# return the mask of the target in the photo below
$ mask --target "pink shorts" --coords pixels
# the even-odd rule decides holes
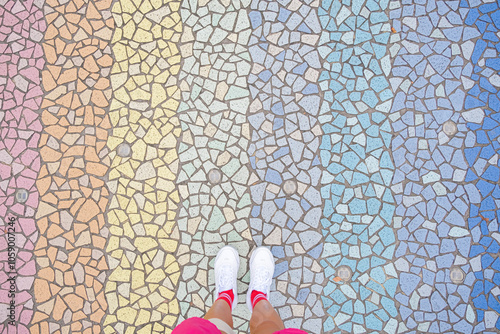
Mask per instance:
[[[172,332],[172,334],[221,334],[221,332],[214,324],[207,320],[200,318],[194,317],[185,320],[175,328]],[[285,330],[278,331],[272,334],[307,334],[306,332],[298,329],[283,329]]]

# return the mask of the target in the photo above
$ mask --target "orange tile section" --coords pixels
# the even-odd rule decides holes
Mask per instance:
[[[107,111],[111,94],[109,75],[112,64],[110,42],[114,26],[110,11],[111,0],[94,1],[72,0],[47,0],[44,9],[48,26],[44,38],[43,46],[47,63],[42,74],[42,83],[46,94],[42,104],[42,122],[44,129],[39,145],[42,163],[37,185],[40,196],[40,203],[36,217],[40,236],[35,248],[38,271],[34,284],[35,311],[30,332],[35,333],[102,333],[101,323],[108,306],[104,294],[107,265],[104,250],[108,233],[105,224],[104,212],[108,203],[109,192],[103,179],[108,170],[109,162],[106,145],[110,123]]]

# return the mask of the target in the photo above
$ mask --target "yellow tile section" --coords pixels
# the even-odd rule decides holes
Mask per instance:
[[[112,194],[108,211],[109,236],[106,251],[111,273],[105,287],[105,294],[109,307],[104,322],[104,333],[170,333],[179,313],[179,305],[174,293],[180,274],[179,266],[173,254],[177,248],[179,235],[175,220],[175,213],[179,203],[179,195],[174,183],[178,170],[178,157],[176,148],[181,129],[176,113],[181,98],[177,82],[181,59],[177,44],[181,36],[182,28],[179,12],[180,1],[160,0],[117,0],[112,9],[116,27],[112,41],[112,50],[116,61],[111,72],[111,81],[113,93],[110,110],[110,118],[113,130],[107,142],[112,160],[108,185]],[[131,151],[127,157],[127,145]]]

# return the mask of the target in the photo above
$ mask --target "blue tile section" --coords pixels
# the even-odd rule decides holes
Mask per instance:
[[[321,196],[325,202],[321,221],[325,241],[321,264],[324,268],[328,282],[323,291],[323,303],[328,315],[323,327],[324,332],[377,333],[396,333],[398,325],[395,297],[398,281],[394,260],[396,237],[393,229],[394,199],[390,186],[395,171],[390,152],[392,132],[388,113],[391,107],[393,95],[387,78],[391,71],[391,61],[388,46],[391,40],[391,28],[387,14],[389,1],[346,1],[322,0],[318,12],[323,30],[318,50],[323,61],[323,70],[319,78],[319,84],[324,97],[319,118],[323,131],[320,148],[321,162],[324,168],[321,180]],[[337,270],[342,265],[350,267],[353,273],[352,279],[344,284],[339,280]]]
[[[250,186],[253,205],[251,216],[252,236],[257,243],[270,246],[277,259],[275,292],[272,297],[287,326],[300,327],[313,332],[342,333],[497,333],[500,329],[500,237],[498,221],[500,206],[500,170],[498,160],[500,145],[500,61],[499,53],[500,9],[497,0],[397,0],[324,0],[318,2],[272,1],[253,1],[249,15],[253,30],[249,45],[253,66],[249,80],[253,101],[250,107],[250,162],[255,173]],[[345,284],[339,277],[339,266],[350,266],[354,276]],[[284,193],[285,184],[290,181],[297,182],[297,188],[291,196]],[[452,281],[451,272],[463,273],[463,282]]]
[[[403,321],[399,330],[410,333],[424,332],[435,333],[464,333],[481,332],[484,324],[474,311],[474,305],[471,300],[475,278],[474,269],[475,263],[471,255],[474,234],[467,219],[471,205],[479,201],[479,194],[469,181],[469,159],[464,148],[474,142],[466,125],[466,119],[477,117],[472,113],[463,113],[467,105],[466,90],[474,87],[474,39],[480,35],[480,28],[465,26],[471,10],[460,6],[460,1],[439,1],[407,0],[393,6],[390,15],[394,29],[401,35],[401,44],[394,61],[390,83],[396,94],[391,111],[392,126],[394,133],[392,144],[393,156],[396,169],[391,187],[396,199],[395,223],[399,243],[395,253],[397,259],[395,263],[400,280],[396,295],[399,313]],[[455,284],[450,279],[450,269],[463,271],[465,278],[463,283]]]
[[[498,220],[500,205],[500,173],[498,159],[500,151],[500,75],[500,44],[497,34],[500,30],[500,9],[497,2],[481,4],[474,2],[461,1],[460,8],[468,11],[465,21],[466,28],[478,30],[481,35],[475,42],[471,57],[473,86],[468,90],[465,99],[465,117],[469,131],[465,143],[465,156],[470,167],[464,180],[467,184],[470,201],[468,224],[472,237],[472,245],[470,249],[471,264],[475,279],[471,295],[480,326],[476,327],[476,332],[492,333],[500,331],[500,288],[500,271],[499,246],[500,238]]]
[[[321,30],[314,1],[278,0],[253,0],[249,14],[252,30],[249,42],[251,59],[253,63],[249,81],[252,102],[249,109],[250,137],[249,151],[250,163],[255,174],[250,177],[250,191],[253,204],[250,220],[252,236],[257,245],[268,245],[276,258],[275,283],[270,298],[287,327],[302,328],[312,333],[320,333],[325,313],[320,298],[325,279],[323,271],[318,261],[323,248],[320,222],[322,202],[319,189],[321,173],[318,152],[322,132],[317,120],[320,104],[318,81],[321,64],[316,46]]]

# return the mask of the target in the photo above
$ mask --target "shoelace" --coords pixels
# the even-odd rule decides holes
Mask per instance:
[[[226,291],[232,289],[234,283],[234,279],[232,270],[227,265],[226,267],[222,267],[221,270],[219,277],[219,292]]]
[[[267,270],[263,268],[256,268],[255,271],[252,282],[253,284],[253,289],[262,292],[267,293],[268,288],[271,284],[272,279],[272,275],[269,270]]]

